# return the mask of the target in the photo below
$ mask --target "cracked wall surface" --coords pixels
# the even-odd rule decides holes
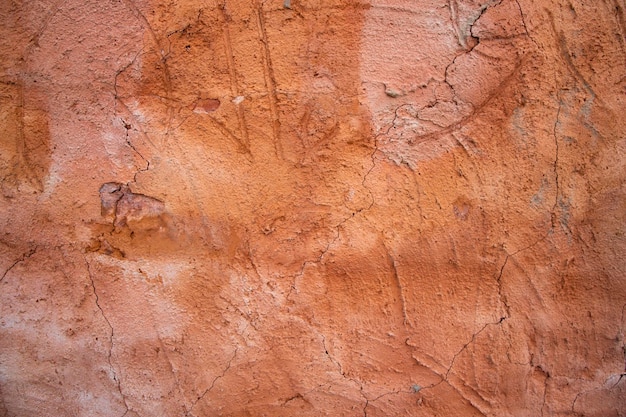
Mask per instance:
[[[626,125],[622,115],[626,99],[626,25],[624,0],[317,0],[32,0],[0,1],[0,177],[0,416],[388,416],[626,416]]]

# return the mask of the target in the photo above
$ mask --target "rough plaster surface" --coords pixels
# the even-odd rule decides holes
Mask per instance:
[[[0,192],[0,416],[524,416],[626,416],[625,340],[626,310],[626,102],[625,4],[623,0],[290,0],[58,0],[0,1]]]

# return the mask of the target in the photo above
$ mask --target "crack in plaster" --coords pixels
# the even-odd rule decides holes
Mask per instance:
[[[534,43],[537,48],[540,48],[538,44],[535,39],[531,36],[526,23],[526,17],[524,13],[520,3],[519,0],[514,0],[518,8],[521,18],[521,22],[524,28],[525,33],[528,38]]]
[[[560,191],[559,168],[558,169],[559,161],[559,147],[558,134],[557,130],[560,125],[560,114],[562,109],[563,103],[559,93],[557,94],[559,103],[554,125],[553,128],[553,135],[555,146],[555,157],[553,166],[553,170],[555,179],[555,199],[554,204],[551,211],[551,227],[555,229],[556,223],[556,212],[557,208],[560,198]]]
[[[502,265],[496,278],[496,281],[498,285],[498,292],[499,298],[505,307],[506,318],[511,318],[510,307],[507,298],[503,291],[502,284],[502,279],[505,268],[510,258],[512,258],[522,252],[530,249],[544,240],[549,236],[550,232],[549,230],[547,233],[536,241],[531,244],[516,251],[512,253],[507,253],[504,261]]]
[[[288,293],[286,299],[290,298],[293,291],[296,290],[296,281],[304,275],[304,271],[308,265],[321,264],[324,257],[334,243],[338,240],[341,235],[340,227],[357,215],[369,210],[374,206],[375,201],[374,194],[371,189],[366,185],[367,179],[376,166],[376,153],[379,152],[378,143],[378,138],[381,136],[387,135],[395,125],[396,120],[398,117],[398,111],[407,104],[402,105],[397,107],[394,112],[394,117],[390,124],[385,131],[374,136],[374,148],[370,156],[372,163],[372,165],[363,177],[361,184],[367,191],[371,200],[367,207],[363,207],[353,212],[334,226],[335,232],[335,236],[326,246],[316,260],[307,260],[303,262],[299,273],[294,276],[294,280]]]
[[[114,114],[118,113],[116,108],[118,101],[124,106],[127,111],[132,114],[129,110],[120,99],[120,96],[118,90],[118,77],[131,67],[135,63],[138,58],[143,52],[143,47],[135,55],[127,64],[122,66],[121,68],[117,70],[114,76],[113,82],[114,106]]]
[[[457,0],[448,0],[448,8],[450,12],[450,21],[457,36],[457,40],[463,51],[455,56],[450,64],[446,68],[445,73],[445,82],[452,87],[447,80],[447,72],[449,67],[455,62],[458,57],[473,51],[476,46],[480,43],[480,38],[474,35],[473,30],[474,25],[479,21],[487,10],[493,7],[496,7],[501,4],[503,0],[499,0],[496,2],[486,3],[480,7],[480,11],[476,17],[472,17],[470,21],[461,25],[459,21]],[[468,45],[465,36],[466,33],[475,40],[476,43],[472,45]]]
[[[116,381],[121,394],[120,382],[115,375],[115,371],[111,363],[111,357],[113,346],[113,328],[110,323],[100,305],[98,296],[93,278],[89,270],[89,277],[91,281],[91,285],[96,299],[95,302],[103,317],[109,326],[111,331],[111,346],[108,359]],[[559,122],[559,115],[562,108],[560,103],[554,127],[554,136],[556,148],[556,155],[554,169],[556,180],[556,198],[558,202],[559,194],[558,161],[559,154],[558,141],[556,134],[557,125]],[[337,232],[337,236],[328,244],[326,248],[319,257],[317,261],[306,261],[303,265],[301,273],[303,275],[307,262],[320,263],[326,253],[339,237],[339,227],[364,209],[360,209],[349,217],[345,219],[336,226]],[[501,323],[506,318],[502,317],[498,323],[487,323],[483,328],[473,335],[471,340],[454,356],[445,376],[446,381],[451,370],[458,355],[462,353],[487,326]],[[502,299],[502,283],[501,281],[504,269],[509,259],[522,251],[530,248],[530,246],[519,250],[511,254],[507,254],[497,278],[498,284],[498,292]],[[368,189],[372,198],[372,203],[367,209],[371,208],[374,203],[374,198],[370,189],[365,185],[367,178],[375,167],[375,156],[378,151],[377,142],[378,136],[376,136],[374,150],[371,155],[372,162],[372,166],[365,175],[362,183],[364,187]],[[395,277],[398,283],[402,300],[405,325],[407,321],[405,301],[402,291],[402,285],[398,276],[395,261],[388,252],[388,255],[391,259]],[[138,173],[142,171],[147,171],[150,166],[150,162],[140,154],[128,139],[128,127],[124,121],[126,130],[126,142],[147,164],[146,169],[140,169],[135,175],[135,180]],[[207,389],[202,396],[203,397],[212,389],[218,379],[224,376],[230,367],[232,361],[238,352],[235,349],[235,353],[229,362],[227,367],[221,375],[216,377],[213,381],[210,388]],[[0,278],[0,283],[4,279],[8,272],[16,265],[32,255],[37,249],[35,248],[32,252],[27,255],[23,255],[21,259],[17,260]],[[367,408],[369,404],[386,395],[390,395],[403,391],[392,391],[370,400],[366,398],[366,403],[363,411],[365,416],[367,416]],[[326,351],[329,356],[330,360],[338,365],[341,375],[347,378],[343,372],[340,363],[337,361]],[[505,299],[504,301],[507,313],[507,318],[510,317],[509,307]],[[543,402],[545,406],[546,392],[547,388],[544,388],[544,395]],[[523,14],[518,1],[516,1],[523,19]],[[576,397],[572,405],[572,412],[576,401],[580,393]],[[387,132],[388,133],[395,123],[395,118]],[[526,25],[524,21],[524,27],[527,33]],[[447,82],[447,67],[446,69],[446,84]],[[555,201],[554,212],[557,203]],[[357,382],[349,378],[352,382]],[[486,9],[482,10],[481,15]],[[398,109],[396,109],[396,118],[397,114]],[[325,340],[324,338],[324,349],[325,347]],[[542,407],[542,416],[543,414],[543,405]],[[128,412],[128,408],[124,416]],[[624,311],[622,310],[622,316]]]
[[[123,119],[122,120],[126,133],[125,137],[125,141],[128,146],[144,161],[146,165],[145,168],[139,168],[135,173],[133,177],[133,181],[131,182],[137,183],[137,177],[140,173],[149,171],[151,165],[149,160],[143,156],[141,152],[134,146],[130,140],[129,136],[129,132],[132,127],[132,125],[128,123]],[[127,186],[131,185],[127,182]]]
[[[39,248],[38,246],[34,246],[36,247],[30,249],[26,252],[24,253],[9,266],[5,271],[0,278],[0,284],[12,269],[16,267],[19,263],[23,262],[37,252]]]
[[[359,392],[365,401],[363,408],[363,416],[367,417],[367,408],[374,402],[385,396],[401,393],[411,393],[411,390],[404,391],[399,389],[390,391],[373,398],[368,398],[364,391],[365,386],[364,383],[354,378],[350,377],[345,373],[341,364],[330,352],[326,344],[326,336],[314,327],[313,330],[322,338],[322,347],[330,362],[336,367],[338,372],[343,378],[359,387]],[[297,395],[284,402],[283,405],[289,401],[299,397],[304,398],[302,395]],[[323,386],[323,383],[316,388],[311,390],[304,394],[305,395]]]
[[[603,387],[599,387],[588,389],[582,391],[577,393],[572,402],[570,407],[570,411],[578,416],[583,414],[575,412],[575,407],[577,402],[580,397],[589,393],[600,391],[608,388],[602,388],[606,387],[609,380],[615,376],[615,374],[611,374],[607,378],[602,385]],[[613,390],[626,376],[626,372],[621,372],[618,379],[610,388],[609,386],[608,390]],[[576,378],[575,380],[583,380],[585,379]],[[547,376],[550,377],[550,375]]]
[[[255,326],[255,320],[251,312],[247,312],[243,311],[240,307],[235,304],[229,299],[225,297],[220,293],[218,297],[226,303],[231,307],[246,321],[247,325],[252,327],[256,331],[260,330]]]
[[[213,389],[217,381],[225,376],[228,371],[230,370],[232,362],[235,358],[238,352],[239,347],[236,347],[232,357],[229,360],[227,365],[220,375],[217,375],[213,380],[211,384],[197,399],[192,405],[190,409],[185,416],[196,416],[193,414],[193,410],[199,402],[203,400],[206,395]]]
[[[453,357],[449,367],[448,368],[444,377],[444,381],[449,382],[448,381],[448,377],[459,355],[461,355],[469,346],[475,342],[476,337],[482,333],[488,326],[495,325],[499,325],[508,318],[506,317],[501,317],[497,322],[493,322],[487,323],[479,330],[473,334],[471,340],[466,343]],[[443,381],[441,381],[435,385],[437,385]]]
[[[371,162],[371,166],[368,171],[364,174],[361,184],[368,192],[371,201],[368,206],[357,209],[334,226],[335,232],[334,238],[329,242],[316,259],[312,260],[305,260],[299,273],[294,276],[294,281],[285,299],[289,299],[293,291],[296,290],[296,281],[303,276],[307,265],[321,264],[324,257],[334,243],[339,239],[341,226],[357,215],[369,210],[373,207],[375,200],[374,194],[371,189],[366,183],[368,177],[374,169],[376,164],[376,153],[379,152],[378,143],[378,138],[382,135],[387,135],[395,125],[395,122],[398,116],[398,112],[404,105],[402,105],[395,109],[394,118],[388,127],[385,132],[374,135],[374,148],[370,156]]]
[[[480,13],[468,26],[468,31],[471,36],[476,39],[477,43],[469,49],[471,51],[476,47],[480,41],[478,37],[473,35],[473,30],[474,26],[483,16],[488,9],[496,7],[500,5],[504,0],[498,0],[494,2],[487,3],[480,7]]]
[[[321,252],[317,259],[311,260],[305,260],[299,273],[294,276],[294,280],[286,299],[289,299],[293,291],[296,290],[296,281],[303,276],[307,265],[321,264],[323,259],[326,254],[339,238],[341,234],[340,229],[344,224],[357,215],[369,210],[373,207],[375,200],[373,192],[366,184],[367,178],[375,167],[375,154],[379,151],[376,140],[382,133],[374,137],[374,149],[370,157],[373,164],[365,174],[361,183],[363,187],[367,190],[371,200],[367,207],[362,207],[354,211],[334,226],[335,231],[335,235]],[[384,134],[387,134],[393,126],[395,120],[394,116],[394,120],[390,126]],[[396,118],[398,109],[403,106],[400,106],[396,111]]]
[[[620,339],[621,337],[623,356],[624,354],[624,372],[626,372],[626,344],[624,338],[624,327],[625,323],[624,321],[625,317],[626,305],[625,303],[622,308],[621,318]]]
[[[458,13],[458,4],[457,0],[448,0],[447,4],[450,14],[450,20],[456,35],[459,45],[468,52],[469,52],[478,44],[479,40],[472,32],[473,26],[483,15],[489,8],[499,6],[503,0],[499,0],[495,2],[489,2],[481,6],[478,15],[469,19],[471,21],[460,23]],[[467,32],[472,38],[476,39],[477,43],[472,46],[468,46],[465,36],[464,36]]]
[[[448,379],[457,359],[468,347],[474,343],[476,339],[487,327],[501,324],[509,317],[502,317],[496,322],[486,323],[481,329],[474,333],[469,341],[463,345],[463,346],[453,357],[444,375],[427,366],[426,367],[441,378],[441,380],[428,386],[422,387],[420,391],[432,389],[445,382],[447,384],[452,388],[476,410],[482,415],[486,415],[470,398]],[[463,382],[463,386],[467,387],[483,401],[487,403],[489,402],[483,398],[481,394],[461,380]],[[417,360],[413,355],[413,359]]]
[[[363,412],[364,410],[364,417],[367,417],[367,412],[366,410],[369,405],[374,402],[380,399],[381,398],[391,395],[402,393],[415,393],[420,391],[402,390],[393,390],[388,392],[387,392],[380,395],[374,398],[370,399],[367,400]]]
[[[114,345],[114,329],[99,302],[99,297],[91,269],[91,265],[85,256],[83,256],[91,286],[95,299],[95,304],[110,329],[109,342],[109,349],[107,357],[107,361],[118,391],[122,399],[123,404],[126,409],[121,417],[126,416],[131,410],[128,404],[126,396],[122,390],[120,377],[119,379],[112,360],[112,356]]]
[[[359,392],[361,396],[365,399],[365,403],[363,409],[364,417],[367,417],[367,413],[366,410],[369,400],[363,391],[364,388],[363,383],[357,380],[346,375],[341,364],[329,351],[326,345],[326,338],[324,334],[318,331],[319,334],[322,338],[322,345],[325,353],[328,357],[331,362],[336,366],[339,373],[344,379],[351,382],[359,387]]]
[[[174,108],[169,104],[172,99],[172,87],[170,70],[167,61],[168,56],[163,49],[154,29],[143,13],[139,9],[133,0],[123,0],[123,2],[130,11],[134,14],[136,19],[147,29],[154,44],[157,49],[155,53],[162,64],[160,67],[161,68],[166,91],[166,102],[168,103],[168,117],[166,125],[167,127],[165,137],[169,136],[170,131],[174,114]]]
[[[488,96],[481,102],[477,104],[460,100],[454,87],[449,80],[449,71],[459,57],[473,52],[490,59],[498,61],[500,59],[473,49],[479,44],[479,38],[477,38],[477,43],[470,48],[466,49],[455,55],[451,62],[444,68],[442,82],[446,84],[452,92],[453,96],[451,101],[445,101],[457,105],[468,105],[468,111],[458,120],[451,122],[447,125],[434,124],[439,128],[433,131],[421,134],[413,138],[408,138],[407,143],[412,144],[418,141],[434,139],[446,134],[452,134],[460,128],[472,121],[477,115],[477,113],[493,100],[518,72],[522,65],[522,59],[517,59],[515,66],[512,70]],[[412,108],[410,104],[404,104],[396,108],[394,118],[386,132],[376,135],[377,138],[382,135],[387,135],[395,125],[399,110],[403,107]],[[440,102],[436,100],[416,110],[418,120],[434,123],[427,119],[421,119],[419,112],[425,108],[431,108]],[[402,160],[412,169],[415,168]],[[493,5],[495,6],[501,3],[501,1]],[[456,142],[460,142],[456,137]],[[461,146],[466,147],[461,142]],[[427,83],[431,83],[432,79]]]
[[[143,48],[137,52],[131,61],[116,71],[113,84],[114,98],[114,113],[117,114],[117,110],[116,108],[118,103],[122,106],[123,110],[133,119],[136,126],[135,130],[141,134],[141,135],[151,147],[156,149],[156,147],[147,133],[142,127],[142,125],[135,114],[130,110],[120,97],[118,89],[118,77],[134,64],[139,56],[143,53]],[[134,174],[132,181],[127,182],[127,186],[137,182],[137,177],[140,173],[149,171],[151,165],[150,160],[143,155],[131,141],[129,133],[132,128],[133,130],[133,125],[123,118],[119,117],[125,130],[125,143],[133,152],[137,154],[142,161],[147,165],[143,168],[138,168]],[[168,100],[167,96],[165,99]]]
[[[509,317],[511,316],[510,311],[510,307],[506,296],[503,292],[502,283],[502,276],[506,265],[511,255],[507,254],[502,266],[496,279],[498,286],[498,293],[499,299],[505,307],[506,316]]]

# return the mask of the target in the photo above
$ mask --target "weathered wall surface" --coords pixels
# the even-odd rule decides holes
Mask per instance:
[[[499,416],[617,416],[626,414],[625,340],[626,318],[626,54],[624,0],[292,0],[288,9],[282,1],[204,0],[5,0],[0,3],[0,177],[0,416]]]

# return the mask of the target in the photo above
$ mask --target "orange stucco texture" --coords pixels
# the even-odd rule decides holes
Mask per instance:
[[[2,0],[0,12],[0,416],[110,417],[309,416],[626,416],[626,24],[622,0]]]

